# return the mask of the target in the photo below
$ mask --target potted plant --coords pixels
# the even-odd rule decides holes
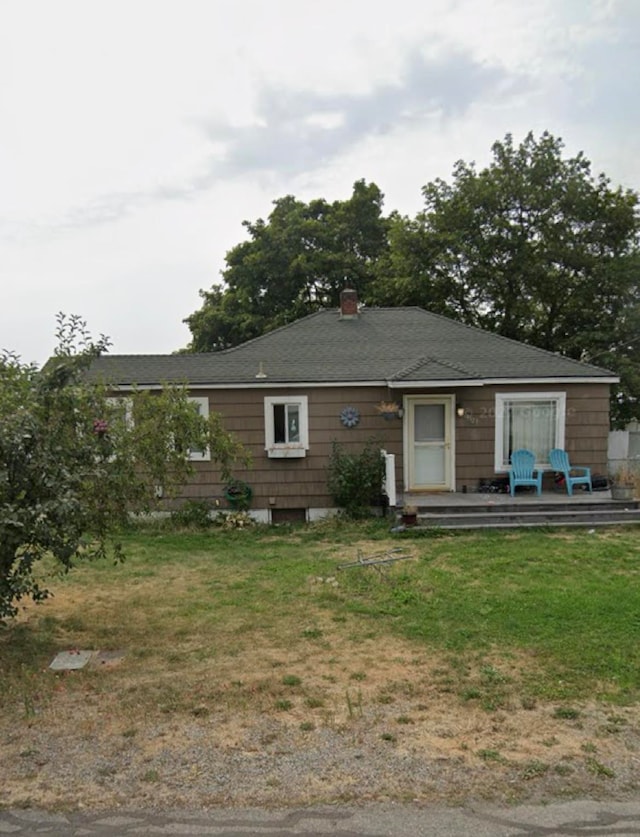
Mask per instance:
[[[400,406],[397,402],[391,401],[382,401],[376,406],[376,410],[387,420],[398,418],[400,413]]]
[[[252,489],[247,483],[239,479],[235,478],[227,483],[224,494],[231,507],[238,510],[245,510],[249,508],[252,497]]]
[[[623,462],[612,474],[611,497],[615,500],[630,500],[634,499],[635,491],[635,482],[636,484],[635,474],[627,464]]]
[[[417,525],[417,515],[418,511],[417,506],[413,505],[405,505],[402,509],[401,516],[402,524],[406,526],[413,526]]]

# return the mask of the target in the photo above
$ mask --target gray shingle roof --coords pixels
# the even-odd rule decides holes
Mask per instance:
[[[415,307],[363,309],[356,319],[341,318],[336,309],[318,312],[232,349],[214,353],[166,355],[104,355],[93,364],[90,377],[103,378],[115,385],[150,385],[166,382],[183,382],[195,385],[253,385],[281,383],[361,383],[390,382],[411,385],[444,382],[466,382],[507,379],[588,379],[596,377],[614,378],[611,372],[477,329]],[[261,365],[266,377],[255,379]]]

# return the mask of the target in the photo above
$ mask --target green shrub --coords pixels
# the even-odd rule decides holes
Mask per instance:
[[[180,527],[204,529],[212,525],[211,510],[211,504],[205,500],[187,500],[179,509],[175,510],[171,513],[171,519],[174,524]]]
[[[374,440],[369,440],[360,453],[347,453],[338,441],[333,442],[328,474],[328,489],[336,505],[352,518],[364,517],[368,515],[371,507],[380,504],[385,465],[379,446]]]

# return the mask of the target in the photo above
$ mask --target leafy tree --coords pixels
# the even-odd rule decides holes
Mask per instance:
[[[395,213],[382,217],[382,195],[376,185],[358,181],[349,200],[330,204],[321,199],[305,204],[290,196],[277,200],[268,221],[244,222],[251,238],[228,251],[223,283],[202,294],[204,305],[187,319],[193,336],[190,351],[208,351],[236,345],[317,309],[336,304],[345,280],[356,287],[363,302],[379,305],[417,305],[473,325],[574,358],[612,369],[622,377],[612,399],[612,420],[617,426],[640,414],[640,341],[637,336],[640,263],[638,195],[629,189],[614,188],[604,175],[594,177],[584,153],[566,157],[562,140],[546,132],[537,138],[530,132],[518,146],[510,135],[493,144],[491,164],[482,169],[461,160],[455,165],[451,182],[439,178],[422,188],[426,206],[414,219]]]
[[[365,300],[375,276],[375,263],[387,246],[387,223],[382,214],[383,196],[377,186],[360,180],[354,184],[352,196],[348,200],[329,203],[323,199],[313,200],[307,204],[289,196],[276,200],[268,221],[244,222],[250,238],[232,248],[226,255],[227,269],[222,273],[225,284],[216,284],[208,291],[201,291],[203,306],[186,319],[192,334],[191,351],[219,350],[236,345],[321,308],[338,304],[340,291],[347,284],[357,289],[361,298]]]
[[[155,505],[155,486],[162,485],[165,492],[184,482],[190,474],[189,449],[210,447],[212,457],[219,462],[223,478],[228,478],[233,460],[242,453],[238,443],[224,430],[217,414],[209,421],[201,417],[183,389],[166,387],[161,393],[135,392],[127,400],[111,399],[106,385],[88,383],[84,373],[97,355],[106,350],[109,341],[102,337],[93,343],[80,319],[59,317],[59,345],[53,358],[40,370],[7,353],[0,357],[0,621],[16,613],[16,602],[26,596],[38,601],[49,595],[36,576],[37,561],[52,555],[66,571],[79,559],[113,554],[118,560],[123,554],[116,535],[131,513],[148,511]]]
[[[637,320],[639,231],[638,194],[612,186],[604,175],[593,178],[589,161],[581,153],[571,158],[563,158],[563,142],[545,132],[538,140],[530,133],[518,147],[510,135],[493,145],[492,163],[482,170],[460,160],[455,166],[451,183],[438,179],[424,187],[425,208],[415,219],[393,218],[390,250],[374,295],[385,304],[416,304],[503,335],[572,357],[609,366],[623,376],[623,383],[613,402],[614,419],[621,421],[638,407],[638,344],[632,350],[633,328]]]

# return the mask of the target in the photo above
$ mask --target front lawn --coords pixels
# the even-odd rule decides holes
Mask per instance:
[[[0,632],[1,694],[4,704],[24,708],[46,699],[53,681],[46,667],[56,651],[73,648],[123,650],[126,661],[109,682],[125,704],[192,706],[209,670],[226,672],[231,683],[252,679],[242,660],[245,652],[293,654],[293,659],[331,660],[334,646],[349,644],[354,661],[364,639],[383,645],[400,639],[418,656],[424,652],[439,660],[436,678],[463,700],[475,697],[490,708],[510,700],[570,700],[590,698],[619,703],[636,703],[640,694],[640,541],[637,530],[483,532],[472,534],[392,537],[384,521],[359,524],[328,523],[303,529],[192,532],[140,531],[125,535],[126,564],[99,562],[79,567],[66,577],[49,579],[55,596],[40,607],[29,606],[17,622]],[[400,547],[410,556],[394,563],[342,569],[338,566]]]
[[[307,805],[349,800],[402,799],[462,803],[471,799],[519,800],[611,794],[637,796],[637,755],[640,751],[638,533],[631,529],[390,535],[388,522],[375,521],[357,524],[330,522],[310,527],[193,532],[154,528],[126,534],[126,563],[95,562],[49,582],[56,595],[40,606],[28,605],[0,635],[0,756],[3,766],[0,806],[57,808],[165,807]],[[77,649],[107,652],[79,671],[52,671],[48,665],[57,652]],[[400,561],[366,564],[371,558],[398,557]]]

